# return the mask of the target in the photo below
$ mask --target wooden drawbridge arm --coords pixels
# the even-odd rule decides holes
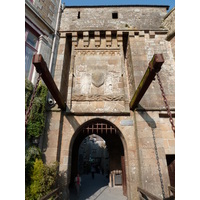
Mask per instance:
[[[130,109],[130,110],[134,111],[134,110],[138,105],[143,96],[151,83],[154,80],[156,73],[160,71],[161,67],[164,62],[164,59],[162,54],[154,54],[153,58],[152,59],[149,63],[149,65],[138,87],[133,96],[131,101],[129,105]]]
[[[60,109],[61,108],[62,110],[66,110],[66,105],[61,94],[56,85],[47,67],[46,63],[43,58],[41,54],[35,54],[33,57],[33,61],[32,61],[36,68],[36,70],[37,72],[42,74],[41,76],[46,85],[50,92],[53,97],[57,103]]]

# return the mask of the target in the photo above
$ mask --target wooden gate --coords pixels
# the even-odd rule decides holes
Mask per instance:
[[[170,185],[173,187],[175,187],[175,155],[166,155],[166,157],[168,168],[168,172],[170,181]],[[175,196],[175,190],[173,193],[173,196]]]
[[[122,181],[123,191],[123,195],[127,196],[127,186],[126,177],[125,162],[124,156],[121,156],[121,160],[122,172]]]

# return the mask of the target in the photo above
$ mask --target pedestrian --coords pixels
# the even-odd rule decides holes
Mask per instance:
[[[81,183],[81,176],[80,178],[79,173],[77,173],[77,176],[76,176],[74,181],[75,183],[77,194],[79,197]]]
[[[91,167],[92,179],[94,179],[94,176],[95,170],[94,166]]]

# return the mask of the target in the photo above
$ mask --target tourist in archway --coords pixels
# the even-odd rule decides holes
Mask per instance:
[[[81,177],[80,177],[78,172],[77,176],[76,176],[74,181],[75,183],[77,195],[79,196],[80,192],[81,181]]]

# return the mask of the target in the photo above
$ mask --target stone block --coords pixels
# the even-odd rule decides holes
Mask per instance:
[[[140,148],[145,149],[150,149],[154,148],[154,146],[153,139],[151,138],[139,138],[139,144]]]
[[[144,159],[154,159],[155,157],[155,150],[153,149],[142,149],[140,150],[141,156],[141,158]]]
[[[170,147],[175,147],[175,140],[168,140],[169,146]]]

